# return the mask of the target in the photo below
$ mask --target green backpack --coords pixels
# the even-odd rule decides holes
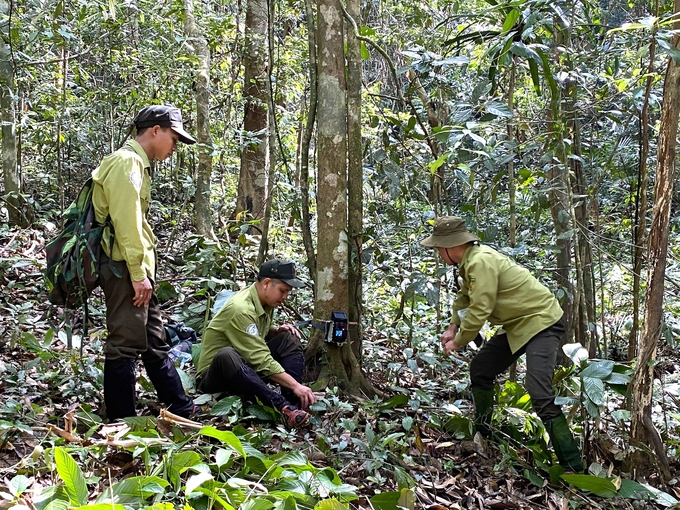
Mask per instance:
[[[49,302],[70,309],[83,307],[87,316],[87,301],[92,292],[98,285],[98,279],[103,251],[101,242],[105,227],[109,225],[111,233],[111,247],[113,242],[113,228],[109,217],[103,225],[96,222],[94,207],[92,203],[93,181],[90,177],[83,186],[76,199],[64,213],[65,225],[62,231],[46,245],[46,258],[47,266],[45,273]]]

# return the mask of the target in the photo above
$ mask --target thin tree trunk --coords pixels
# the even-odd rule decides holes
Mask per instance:
[[[568,116],[572,142],[571,149],[574,158],[570,158],[569,163],[573,178],[571,199],[572,209],[571,213],[576,225],[574,237],[577,272],[577,294],[575,319],[582,338],[587,340],[586,345],[592,358],[597,357],[600,346],[598,342],[595,325],[595,307],[596,303],[592,254],[590,243],[589,193],[582,161],[581,138],[581,129],[577,107],[577,97],[578,87],[573,83],[569,90],[570,96]]]
[[[633,251],[633,310],[632,314],[633,320],[628,342],[627,359],[632,362],[637,352],[637,344],[639,329],[639,322],[641,295],[641,276],[644,260],[644,245],[646,238],[647,194],[648,179],[647,168],[647,162],[649,151],[649,101],[655,74],[654,64],[656,44],[656,26],[650,42],[649,55],[649,61],[643,105],[640,114],[640,147],[636,196],[635,206],[636,212],[633,235],[634,246]],[[655,13],[658,13],[658,2],[655,2]]]
[[[640,470],[649,471],[657,462],[666,481],[670,480],[670,471],[666,454],[662,440],[651,419],[655,359],[657,355],[657,348],[663,322],[663,305],[664,283],[668,245],[678,124],[678,116],[680,112],[680,66],[669,58],[664,84],[663,100],[658,147],[658,162],[654,190],[654,203],[649,235],[647,286],[645,298],[643,327],[636,367],[631,384],[633,390],[631,396],[631,441],[634,446],[641,446],[631,454],[631,465]],[[674,0],[674,13],[680,13],[680,0]],[[655,451],[657,459],[647,453],[650,444]],[[673,39],[673,45],[678,49],[680,37],[676,35]],[[674,30],[680,29],[680,22],[675,22]]]
[[[211,207],[210,203],[212,164],[212,142],[210,132],[210,52],[205,38],[195,24],[193,0],[184,0],[185,18],[185,31],[190,38],[196,55],[198,59],[198,69],[195,82],[197,119],[198,165],[196,182],[194,223],[197,231],[200,235],[215,239],[216,237],[213,231]]]
[[[269,123],[268,106],[270,102],[268,78],[268,0],[248,0],[246,8],[245,25],[244,80],[243,96],[245,101],[243,131],[243,144],[235,216],[245,212],[254,219],[261,219],[264,214],[267,197],[269,170],[269,140],[268,135]]]
[[[269,73],[267,82],[269,87],[268,121],[270,128],[268,134],[269,143],[268,144],[269,152],[270,170],[276,167],[276,159],[277,146],[276,142],[277,134],[274,101],[274,97],[272,73],[274,60],[274,2],[268,0],[268,47],[269,51],[267,56]],[[267,193],[265,204],[265,209],[261,224],[261,237],[258,255],[256,263],[258,267],[265,261],[268,250],[268,236],[270,223],[273,198],[273,192],[275,181],[274,177],[275,173],[270,171]]]
[[[547,171],[548,183],[548,192],[557,245],[560,249],[556,256],[557,265],[556,280],[559,287],[564,293],[565,297],[561,304],[564,311],[564,316],[567,333],[561,342],[566,342],[572,334],[574,302],[569,296],[575,295],[570,280],[572,241],[570,234],[572,228],[570,210],[571,210],[569,193],[570,189],[569,172],[565,139],[565,126],[562,109],[562,99],[560,89],[556,88],[551,94],[550,106],[547,112],[547,130],[551,135],[548,149],[553,155],[553,162]],[[555,47],[564,46],[568,35],[563,28],[555,23]],[[558,364],[564,363],[566,358],[561,349],[558,352]]]
[[[514,159],[509,159],[507,166],[509,208],[509,244],[513,249],[516,245],[516,182],[514,164]],[[507,96],[508,109],[513,113],[514,107],[514,100],[516,73],[516,56],[513,54],[510,70],[510,75]],[[507,124],[507,144],[512,145],[515,138],[515,125],[511,117]],[[517,376],[517,363],[513,362],[509,369],[509,379],[516,382]]]
[[[316,119],[317,97],[317,72],[318,64],[316,54],[316,35],[315,16],[313,0],[305,0],[306,16],[308,35],[309,67],[309,103],[306,122],[301,142],[300,157],[300,177],[302,229],[303,242],[307,257],[307,266],[311,277],[316,278],[316,256],[311,231],[311,226],[309,195],[309,173],[310,145]],[[316,294],[316,285],[313,290]]]
[[[363,203],[363,160],[361,118],[362,64],[361,53],[361,44],[351,28],[347,31],[347,78],[348,100],[347,110],[348,132],[348,223],[350,260],[348,277],[349,293],[349,331],[352,350],[359,361],[362,356],[362,339],[363,333],[361,325],[362,309],[362,275]],[[347,12],[356,21],[360,21],[361,11],[361,0],[347,0]]]
[[[14,97],[16,97],[14,74],[14,68],[10,48],[5,42],[5,38],[8,31],[6,25],[3,21],[0,42],[0,105],[2,125],[2,150],[4,190],[7,196],[6,202],[9,215],[10,224],[28,228],[30,223],[25,212],[20,198],[21,186],[17,162],[17,150],[15,108]],[[9,10],[11,4],[6,4]]]

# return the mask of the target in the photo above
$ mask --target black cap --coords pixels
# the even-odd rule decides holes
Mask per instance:
[[[259,270],[258,277],[261,278],[267,278],[278,279],[291,286],[297,288],[304,287],[305,283],[296,278],[296,273],[295,264],[292,262],[288,262],[277,259],[273,259],[263,263]]]
[[[184,143],[189,144],[193,144],[197,141],[184,130],[181,111],[177,108],[165,105],[152,105],[143,108],[138,114],[133,121],[134,125],[138,130],[158,125],[162,127],[169,127],[179,135],[179,140]]]

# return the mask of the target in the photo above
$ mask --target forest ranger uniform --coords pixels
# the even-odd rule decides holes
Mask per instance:
[[[477,338],[480,330],[486,321],[503,327],[476,353],[470,365],[470,381],[476,412],[476,428],[484,435],[489,436],[493,409],[495,379],[523,354],[526,354],[526,371],[525,382],[534,410],[544,423],[560,463],[566,470],[583,471],[580,451],[559,406],[555,405],[552,384],[558,348],[565,331],[562,319],[563,312],[555,296],[525,268],[518,265],[511,259],[486,246],[472,243],[479,241],[475,236],[466,232],[464,220],[452,216],[437,219],[433,236],[421,242],[425,245],[446,248],[468,243],[458,268],[462,283],[453,305],[452,323],[459,325],[454,341],[460,348]],[[468,234],[461,242],[446,247],[446,235],[451,232]]]
[[[168,406],[170,411],[181,416],[189,416],[194,407],[192,400],[186,396],[176,369],[168,356],[169,346],[166,340],[157,295],[153,292],[148,307],[133,306],[135,294],[131,281],[141,281],[147,278],[154,284],[156,273],[156,252],[157,240],[147,219],[151,197],[150,189],[151,179],[148,155],[137,141],[131,139],[119,150],[105,157],[92,174],[94,183],[93,200],[97,221],[103,223],[110,214],[115,234],[113,246],[109,246],[109,232],[105,231],[102,244],[107,257],[101,264],[100,281],[106,300],[106,316],[108,335],[105,343],[104,396],[109,421],[136,415],[135,369],[137,356],[141,356],[144,366],[160,400]],[[119,275],[114,274],[110,266],[108,256]]]
[[[300,404],[298,397],[288,388],[282,386],[280,394],[274,390],[263,380],[273,375],[286,372],[301,384],[304,371],[304,357],[302,347],[298,339],[288,331],[271,330],[274,308],[261,302],[255,283],[235,293],[219,311],[210,322],[203,336],[201,353],[197,368],[197,386],[200,391],[206,393],[227,393],[241,396],[251,401],[258,399],[264,404],[282,411],[287,408],[302,413],[297,409]],[[293,279],[278,278],[294,287],[303,285],[292,273]],[[281,262],[275,259],[264,263],[260,271],[260,278],[269,264]],[[289,422],[290,426],[302,424]]]

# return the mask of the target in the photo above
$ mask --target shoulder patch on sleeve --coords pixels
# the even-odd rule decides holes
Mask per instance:
[[[129,178],[131,183],[135,188],[138,192],[141,188],[142,180],[142,178],[141,174],[139,170],[133,170]]]
[[[246,332],[251,335],[255,336],[259,336],[259,331],[257,325],[253,323],[254,324],[250,324],[246,329]]]

